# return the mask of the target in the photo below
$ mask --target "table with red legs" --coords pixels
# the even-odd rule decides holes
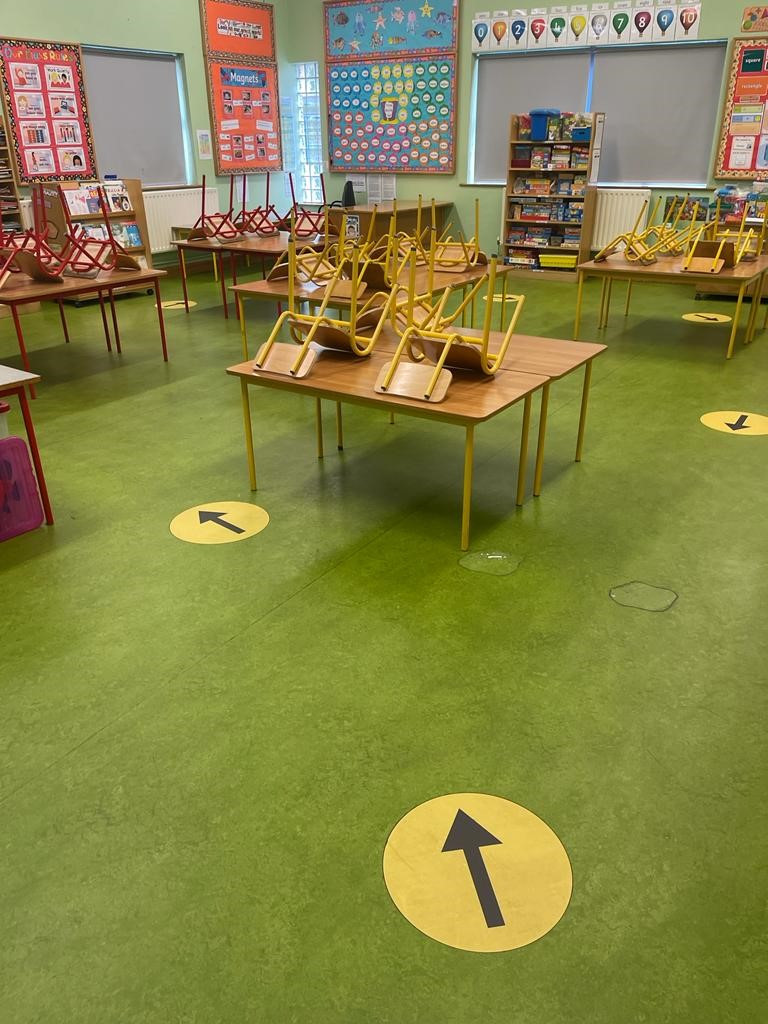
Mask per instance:
[[[229,255],[230,265],[233,285],[237,285],[237,256],[260,256],[262,261],[262,271],[265,278],[267,273],[266,260],[276,261],[287,251],[289,234],[283,231],[270,236],[239,236],[233,239],[214,238],[177,240],[172,243],[177,250],[185,307],[189,313],[189,303],[187,283],[186,253],[196,252],[211,255],[218,264],[218,276],[220,284],[224,317],[229,318],[224,258],[225,254]],[[322,246],[322,240],[316,243],[312,238],[297,238],[297,245],[299,249],[312,245],[313,247]],[[236,313],[239,318],[239,310],[236,304]]]
[[[45,283],[35,281],[25,275],[19,274],[12,275],[0,289],[0,305],[7,305],[10,310],[23,363],[26,370],[30,369],[19,312],[19,307],[27,304],[48,301],[56,302],[59,309],[65,341],[70,341],[63,306],[64,300],[95,293],[99,301],[107,348],[111,352],[111,344],[105,305],[105,295],[109,301],[117,351],[121,354],[122,350],[114,299],[115,290],[144,286],[154,290],[163,359],[168,362],[167,346],[160,291],[160,278],[167,276],[165,271],[152,268],[148,269],[103,271],[93,277],[66,277],[61,282]],[[30,384],[30,395],[35,398],[34,386]]]
[[[0,398],[12,395],[17,397],[21,410],[44,511],[47,524],[52,525],[54,521],[30,410],[25,388],[29,386],[31,394],[35,383],[40,381],[40,377],[33,373],[16,369],[5,365],[0,365]]]

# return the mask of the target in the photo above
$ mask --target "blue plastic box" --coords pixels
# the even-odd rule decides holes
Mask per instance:
[[[531,125],[531,141],[547,141],[548,119],[560,116],[560,111],[556,109],[536,109],[530,111]]]
[[[572,130],[572,140],[575,142],[589,142],[591,138],[591,126],[587,126],[583,127],[574,127]]]

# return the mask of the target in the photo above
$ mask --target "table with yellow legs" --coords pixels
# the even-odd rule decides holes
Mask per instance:
[[[600,262],[588,261],[578,265],[577,301],[573,334],[574,339],[578,338],[582,311],[584,282],[588,276],[602,279],[602,286],[598,322],[599,330],[607,325],[613,281],[627,281],[628,287],[624,316],[628,315],[633,282],[677,284],[693,284],[703,291],[705,283],[716,283],[719,291],[729,290],[737,297],[725,358],[732,358],[745,297],[751,290],[751,305],[744,332],[743,340],[746,345],[753,340],[757,327],[758,312],[764,289],[765,276],[768,269],[768,256],[761,256],[749,261],[744,261],[732,268],[723,269],[718,273],[683,270],[684,257],[662,258],[651,264],[628,262],[622,254],[615,254]]]
[[[334,402],[356,404],[457,425],[465,429],[465,438],[461,531],[461,550],[468,550],[469,543],[475,427],[522,401],[523,413],[516,494],[516,505],[522,505],[525,492],[525,478],[533,394],[548,383],[548,376],[509,370],[500,371],[492,380],[456,376],[443,402],[432,403],[375,392],[374,386],[379,373],[392,354],[375,353],[363,360],[350,358],[340,353],[326,353],[315,364],[309,377],[297,378],[256,369],[252,360],[228,368],[227,373],[240,379],[247,455],[251,489],[256,491],[256,473],[249,390],[250,386],[264,387],[316,398],[318,437],[318,457],[323,457],[323,443],[321,402],[326,399]]]

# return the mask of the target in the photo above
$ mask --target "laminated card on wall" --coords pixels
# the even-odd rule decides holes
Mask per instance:
[[[549,48],[566,48],[568,39],[567,29],[568,8],[565,6],[553,6],[548,10],[547,22],[546,43]]]
[[[609,28],[609,43],[612,45],[629,43],[631,34],[632,0],[616,0],[612,5]]]
[[[609,35],[610,5],[608,2],[599,2],[592,4],[589,17],[587,41],[589,45],[604,45],[608,43]]]

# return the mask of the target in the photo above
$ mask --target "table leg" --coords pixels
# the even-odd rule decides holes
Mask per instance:
[[[168,362],[168,358],[167,345],[160,289],[159,282],[159,278],[154,278],[154,286],[159,328],[164,362]]]
[[[229,315],[226,288],[225,273],[224,269],[223,254],[219,252],[219,275],[224,313],[224,317],[228,319]]]
[[[261,259],[262,279],[266,280],[267,274],[266,258],[262,254]]]
[[[583,271],[579,270],[577,284],[577,299],[573,333],[574,341],[578,338],[580,323],[583,297],[584,275]]]
[[[236,255],[233,251],[230,255],[230,261],[233,285],[237,285],[237,274]],[[235,303],[236,318],[240,316],[240,308],[238,303]]]
[[[460,323],[462,328],[466,327],[466,308],[463,308],[462,310]],[[462,285],[461,300],[462,304],[466,297],[467,287],[466,285]]]
[[[336,402],[336,418],[337,440],[337,451],[344,451],[343,435],[342,406],[340,402]]]
[[[736,306],[734,313],[732,328],[730,334],[726,357],[729,360],[732,356],[743,302],[746,286],[743,282],[739,289]]]
[[[111,315],[115,339],[116,348],[119,355],[122,351],[115,305],[113,289],[109,289],[108,294],[111,310]]]
[[[52,525],[54,520],[41,461],[34,428],[24,387],[22,386],[15,392],[18,396],[37,479],[47,524]]]
[[[577,438],[575,461],[580,462],[582,458],[583,445],[585,428],[592,369],[592,359],[585,365],[585,371]]]
[[[241,397],[249,474],[250,486],[251,491],[257,490],[257,486],[252,429],[250,410],[248,385],[245,379],[241,377]]]
[[[759,311],[760,305],[762,298],[765,274],[761,274],[755,284],[750,306],[750,311],[744,341],[745,345],[751,343],[754,337]]]
[[[100,305],[103,328],[105,336],[107,351],[111,353],[112,349],[111,340],[107,320],[104,302],[103,293],[100,289],[98,292],[98,300]]]
[[[318,459],[324,458],[323,437],[322,408],[321,398],[316,398],[316,422],[317,444],[317,455]]]
[[[550,384],[549,382],[544,385],[542,389],[538,436],[533,489],[533,496],[537,497],[541,494],[544,453],[547,418]]]
[[[58,306],[65,343],[70,343],[70,338],[64,308],[63,301],[59,299]]]
[[[470,327],[474,329],[475,317],[475,313],[476,305],[475,307],[476,296],[473,296],[470,305]]]
[[[189,304],[186,267],[186,260],[184,251],[181,247],[177,247],[177,251],[179,263],[179,268],[182,285],[184,304],[186,313],[189,314]]]
[[[236,302],[240,326],[243,358],[246,362],[249,357],[245,319],[244,312],[244,305],[242,297],[239,293],[236,293]]]
[[[613,278],[608,278],[608,285],[606,297],[606,303],[605,310],[603,327],[607,329],[612,295]]]
[[[22,327],[16,304],[10,304],[11,313],[13,321],[23,365],[27,372],[31,372],[29,361],[25,345]],[[36,398],[36,392],[33,384],[30,384],[30,394],[32,398]]]
[[[469,546],[472,484],[474,443],[474,425],[468,425],[466,429],[464,463],[461,532],[461,551],[467,551]]]
[[[530,394],[525,396],[524,403],[523,419],[521,433],[521,440],[517,482],[516,505],[522,507],[524,500],[527,464],[528,444],[532,399]]]
[[[395,413],[392,411],[390,411],[389,421],[390,425],[394,425],[395,423]]]
[[[632,289],[633,283],[631,279],[627,283],[627,289],[625,307],[624,314],[625,318],[629,316],[630,304],[632,293]]]

